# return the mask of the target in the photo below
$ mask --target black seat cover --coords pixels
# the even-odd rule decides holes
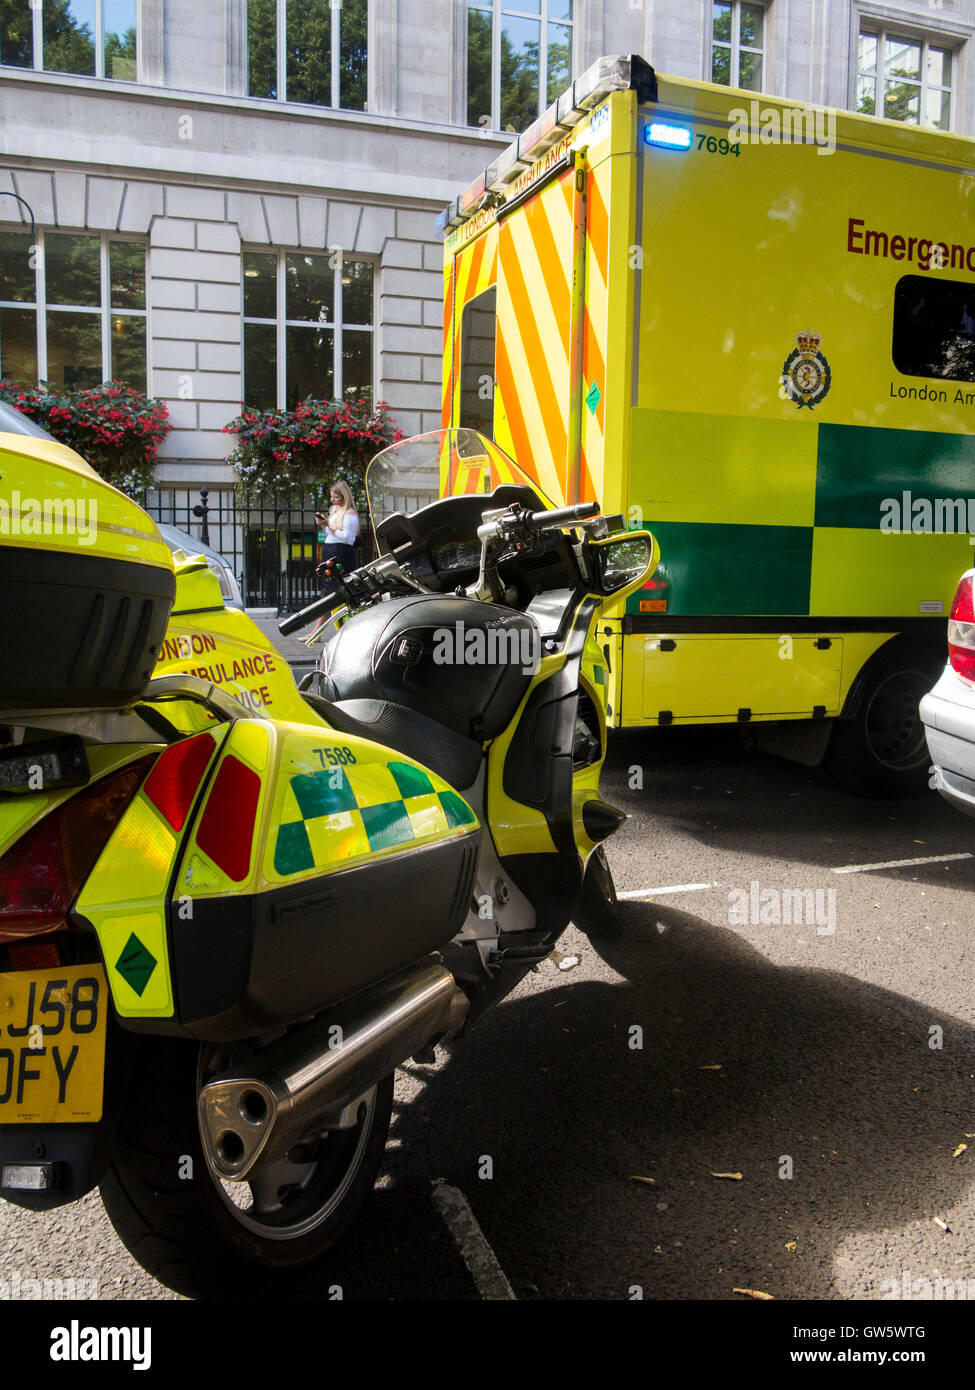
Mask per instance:
[[[410,757],[441,777],[460,792],[468,788],[476,781],[482,755],[481,745],[411,709],[385,701],[373,700],[352,700],[336,702],[306,693],[305,698],[334,730],[376,741]]]
[[[482,743],[506,729],[530,683],[540,652],[539,630],[532,618],[507,608],[461,597],[419,596],[389,600],[356,614],[341,627],[325,648],[323,692],[336,702],[378,701],[413,710],[464,737]]]

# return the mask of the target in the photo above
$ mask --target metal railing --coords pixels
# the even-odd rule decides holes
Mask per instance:
[[[320,551],[315,513],[320,504],[303,496],[284,498],[264,495],[244,505],[231,490],[164,488],[148,490],[141,503],[156,522],[175,528],[217,551],[228,562],[237,578],[246,608],[276,608],[280,614],[294,612],[312,601],[320,592],[321,582],[316,572]],[[373,547],[369,519],[364,516],[355,550],[357,565],[371,557]]]

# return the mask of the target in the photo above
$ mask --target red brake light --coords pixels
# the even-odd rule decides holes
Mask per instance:
[[[181,831],[199,785],[216,745],[212,733],[204,732],[196,736],[173,744],[162,753],[145,783],[145,794],[165,818],[175,832]]]
[[[69,912],[80,890],[154,760],[151,755],[139,759],[78,793],[48,814],[0,857],[0,941],[19,940],[66,927]]]
[[[961,580],[956,591],[950,613],[948,627],[949,661],[952,669],[968,680],[975,681],[975,606],[973,602],[973,577],[967,574]]]

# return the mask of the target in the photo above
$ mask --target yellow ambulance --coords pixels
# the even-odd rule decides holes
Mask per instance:
[[[754,725],[759,744],[811,765],[821,762],[850,786],[896,795],[925,787],[929,760],[916,706],[943,666],[947,618],[958,575],[972,564],[975,521],[975,143],[968,138],[658,74],[638,56],[600,59],[445,212],[444,425],[479,428],[512,455],[554,505],[590,499],[656,534],[662,559],[655,573],[596,633],[608,662],[607,717],[617,727],[736,723]],[[480,491],[489,480],[474,475],[441,479],[442,489]]]

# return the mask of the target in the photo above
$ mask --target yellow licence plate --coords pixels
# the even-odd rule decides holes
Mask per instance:
[[[99,965],[82,965],[39,971],[0,974],[0,1124],[93,1122],[101,1119],[108,1001],[104,969]]]

